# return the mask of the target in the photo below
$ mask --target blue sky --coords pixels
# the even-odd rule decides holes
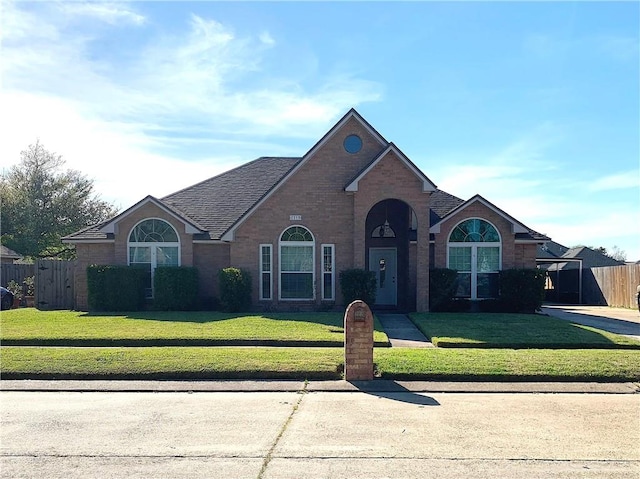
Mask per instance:
[[[2,2],[2,68],[0,168],[17,163],[20,151],[39,138],[46,148],[61,154],[70,166],[93,178],[99,195],[124,209],[148,194],[160,197],[260,156],[302,156],[350,107],[355,107],[387,140],[392,141],[442,189],[466,200],[477,192],[534,229],[569,247],[580,244],[622,248],[630,260],[640,260],[640,37],[640,3],[636,2],[318,2]]]

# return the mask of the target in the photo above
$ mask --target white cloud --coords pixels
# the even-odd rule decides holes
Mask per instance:
[[[263,31],[260,35],[259,37],[260,41],[266,45],[271,46],[275,45],[276,42],[268,31]]]
[[[3,89],[0,98],[0,126],[4,135],[0,147],[1,167],[17,163],[20,151],[39,138],[46,148],[62,155],[68,167],[80,170],[95,180],[96,189],[104,198],[126,207],[148,194],[162,196],[261,155],[300,155],[304,151],[263,140],[278,135],[316,139],[328,122],[354,105],[379,99],[379,85],[346,75],[327,78],[312,90],[287,78],[273,77],[262,71],[265,51],[277,47],[267,31],[256,37],[238,37],[233,29],[214,20],[193,15],[189,18],[188,31],[145,38],[145,47],[127,45],[127,63],[121,63],[99,50],[101,35],[110,35],[113,28],[136,28],[138,36],[151,33],[150,22],[125,3],[63,3],[4,4],[2,65]],[[95,31],[70,19],[91,18],[102,22],[104,28]]]
[[[97,19],[112,25],[123,23],[128,23],[136,25],[142,25],[146,20],[144,16],[136,12],[125,2],[111,2],[101,3],[93,2],[67,2],[60,5],[61,10],[70,15],[89,17]]]
[[[640,188],[640,167],[639,169],[616,173],[603,177],[597,179],[588,185],[588,189],[591,191],[598,191],[615,190],[631,188]]]

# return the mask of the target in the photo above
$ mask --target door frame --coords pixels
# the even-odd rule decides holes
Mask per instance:
[[[394,299],[393,303],[383,304],[379,304],[376,298],[376,303],[374,303],[374,306],[387,307],[398,307],[398,247],[369,247],[368,256],[369,267],[369,271],[377,271],[374,269],[372,270],[372,253],[375,251],[380,251],[384,250],[393,251],[395,267],[395,277],[393,281],[395,291],[394,292]],[[376,287],[378,288],[377,274],[376,276]]]

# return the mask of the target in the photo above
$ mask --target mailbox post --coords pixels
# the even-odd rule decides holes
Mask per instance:
[[[356,300],[347,307],[344,318],[345,342],[345,378],[348,381],[361,380],[373,380],[373,315],[366,303],[360,300]]]

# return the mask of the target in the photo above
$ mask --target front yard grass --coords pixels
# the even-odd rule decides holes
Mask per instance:
[[[0,341],[7,346],[29,345],[50,346],[207,346],[233,345],[314,346],[335,347],[342,346],[344,339],[343,314],[334,312],[308,313],[229,314],[217,312],[147,312],[100,314],[70,311],[41,311],[31,308],[3,311],[0,317]],[[374,340],[377,346],[388,346],[388,338],[376,318],[374,325]]]
[[[340,379],[343,369],[343,348],[209,347],[131,347],[125,348],[5,347],[0,348],[3,379],[282,379],[313,380]],[[383,348],[373,350],[377,376],[387,379],[405,380],[536,381],[640,381],[640,351],[634,350],[452,349],[424,349]]]
[[[611,333],[544,315],[483,313],[414,313],[409,315],[411,319],[436,347],[453,348],[586,348],[640,349],[640,342],[628,337]]]

